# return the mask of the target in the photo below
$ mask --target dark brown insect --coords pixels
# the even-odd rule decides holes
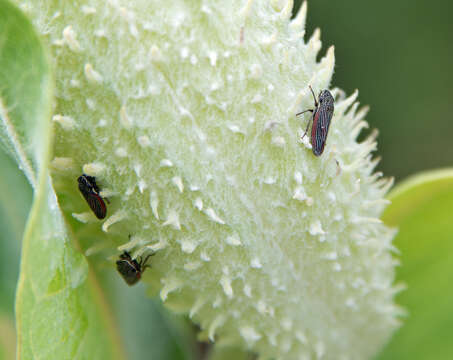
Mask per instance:
[[[138,261],[136,259],[132,259],[130,255],[126,250],[124,253],[120,255],[119,260],[116,261],[117,269],[120,274],[125,281],[129,286],[136,284],[140,279],[142,274],[149,265],[147,265],[148,258],[154,255],[154,253],[150,254],[143,260],[141,256],[137,257]]]
[[[334,110],[334,98],[328,90],[321,91],[317,100],[311,86],[309,86],[313,96],[315,104],[315,108],[306,110],[296,114],[296,116],[300,115],[308,111],[313,113],[311,120],[312,120],[311,142],[313,154],[318,157],[323,153],[327,137],[330,124]],[[309,122],[302,138],[307,134],[310,124],[310,120]]]
[[[80,191],[84,197],[92,211],[98,219],[105,219],[107,211],[106,205],[103,198],[99,194],[100,190],[95,181],[95,177],[90,176],[83,174],[78,178],[78,186]]]

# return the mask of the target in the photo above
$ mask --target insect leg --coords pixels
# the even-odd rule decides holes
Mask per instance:
[[[316,97],[312,88],[310,84],[309,87],[313,96],[315,104],[315,107],[318,107],[318,103]]]
[[[312,112],[315,110],[313,109],[310,109],[303,111],[296,114],[296,116],[298,116],[304,113],[309,111]]]
[[[303,139],[305,137],[308,131],[310,124],[310,123],[312,120],[312,119],[311,117],[308,123],[305,131],[302,137],[300,138]]]
[[[143,267],[143,270],[148,267],[152,267],[151,266],[147,264],[147,262],[149,258],[150,257],[155,255],[155,253],[154,253],[147,255],[147,256],[144,261],[142,261],[140,262],[140,266]]]

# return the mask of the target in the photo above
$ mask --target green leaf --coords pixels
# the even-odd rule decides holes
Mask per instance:
[[[31,188],[23,174],[17,167],[13,160],[0,150],[0,167],[2,171],[0,178],[0,281],[0,311],[14,319],[14,300],[15,290],[19,272],[20,247],[26,221],[31,206],[32,196]]]
[[[402,326],[381,354],[378,359],[412,359],[451,359],[453,352],[452,334],[453,330],[453,314],[451,310],[453,302],[453,289],[452,285],[453,271],[453,168],[424,173],[409,179],[394,189],[389,196],[392,203],[385,212],[383,218],[386,224],[400,228],[394,244],[400,251],[399,257],[401,264],[397,272],[397,281],[406,284],[407,288],[398,295],[397,302],[407,310],[408,315],[403,320]]]
[[[189,331],[180,328],[179,321],[168,319],[158,304],[151,303],[140,288],[129,289],[113,271],[113,266],[100,272],[95,260],[90,265],[82,254],[80,240],[70,225],[71,221],[63,217],[48,170],[52,144],[52,135],[50,122],[52,94],[52,79],[45,51],[28,20],[15,8],[5,1],[0,0],[0,134],[0,144],[15,160],[34,188],[34,200],[23,241],[20,278],[16,298],[16,323],[18,335],[18,358],[62,358],[121,359],[126,357],[143,358],[147,355],[162,359],[191,359],[189,345],[184,336]],[[17,252],[0,263],[2,271],[0,290],[8,284],[10,296],[17,274],[11,268],[18,265],[18,235],[22,233],[25,210],[29,206],[30,190],[22,182],[10,183],[11,162],[6,160],[3,168],[8,174],[0,180],[0,225],[4,224],[2,236],[2,251],[12,246]],[[11,315],[0,318],[0,327],[4,341],[0,341],[0,358],[14,356],[14,342],[6,335],[14,333]],[[5,309],[11,309],[11,299],[5,296]],[[112,305],[117,315],[113,316]],[[0,166],[4,164],[0,156]]]
[[[2,144],[15,159],[35,189],[34,202],[23,240],[21,271],[16,300],[16,314],[18,337],[18,358],[73,358],[80,354],[90,354],[90,358],[123,358],[119,340],[105,300],[93,274],[82,255],[74,247],[75,243],[68,233],[55,196],[48,173],[51,144],[51,128],[49,119],[51,112],[52,84],[48,61],[43,48],[29,21],[13,6],[2,0],[0,4],[0,77],[1,91],[0,96],[1,136]]]
[[[31,203],[31,189],[23,174],[17,167],[13,160],[0,150],[0,167],[2,171],[0,178],[0,287],[0,359],[15,359],[15,343],[16,345],[14,322],[14,300],[16,285],[19,274],[20,247],[26,220]]]

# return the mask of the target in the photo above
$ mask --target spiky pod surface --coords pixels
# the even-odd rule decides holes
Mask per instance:
[[[292,1],[125,1],[68,1],[34,0],[21,3],[49,44],[56,74],[55,139],[53,167],[54,181],[65,213],[106,233],[95,241],[132,239],[119,247],[137,254],[157,251],[144,278],[169,307],[188,313],[209,339],[250,349],[266,359],[364,359],[374,354],[397,326],[393,281],[395,261],[391,254],[393,232],[378,220],[386,203],[383,198],[391,183],[372,172],[377,162],[369,154],[376,148],[375,133],[361,144],[355,139],[366,124],[363,118],[367,110],[357,110],[356,93],[346,98],[340,89],[331,90],[337,100],[325,151],[321,157],[313,156],[308,139],[299,140],[309,117],[296,118],[294,113],[313,106],[308,84],[318,91],[329,87],[334,67],[333,47],[318,63],[316,58],[321,47],[319,30],[304,42],[306,4],[291,22]],[[111,199],[106,220],[98,223],[79,197],[75,179],[83,172],[99,180],[103,195]]]

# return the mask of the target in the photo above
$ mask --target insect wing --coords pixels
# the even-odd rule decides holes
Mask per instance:
[[[125,260],[118,260],[116,263],[118,271],[127,284],[131,286],[138,282],[140,279],[140,272],[135,269],[133,265],[129,261]]]
[[[104,219],[106,216],[107,211],[105,203],[101,196],[93,192],[82,192],[83,195],[92,211],[98,219]]]
[[[313,121],[311,137],[312,150],[315,156],[319,156],[323,153],[327,137],[330,124],[333,114],[333,104],[325,105],[320,104],[320,105],[316,110],[313,116]]]

